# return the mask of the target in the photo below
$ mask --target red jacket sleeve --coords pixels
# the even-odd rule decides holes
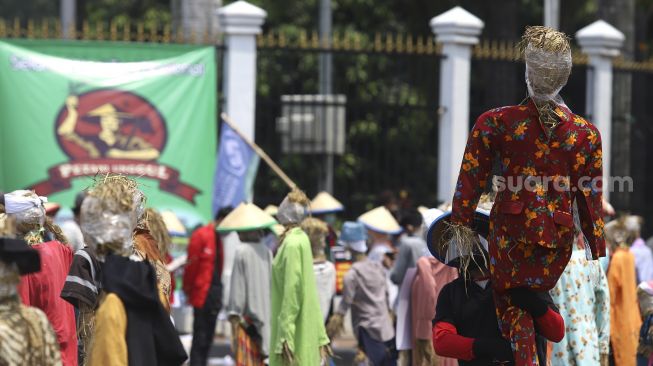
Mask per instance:
[[[581,226],[583,232],[588,241],[592,254],[593,259],[597,259],[606,255],[606,246],[604,236],[603,207],[602,202],[602,191],[604,182],[602,182],[603,171],[602,166],[602,156],[601,137],[598,129],[588,123],[590,130],[581,150],[577,155],[585,160],[585,166],[579,172],[577,185],[576,198]],[[584,179],[581,183],[580,179]]]
[[[458,335],[456,327],[453,324],[442,321],[436,323],[433,329],[433,344],[435,352],[440,356],[445,357],[468,361],[473,360],[475,357],[473,353],[473,345],[474,339]]]
[[[464,153],[452,203],[452,211],[451,222],[467,226],[471,224],[475,210],[481,195],[484,191],[491,172],[495,146],[497,119],[491,112],[486,112],[479,117],[469,135]],[[455,159],[460,157],[451,157]]]
[[[560,314],[550,308],[543,316],[535,319],[535,321],[538,333],[550,341],[556,343],[560,342],[564,338],[565,332],[565,327],[564,320]]]

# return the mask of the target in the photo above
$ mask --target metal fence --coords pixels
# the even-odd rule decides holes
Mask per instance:
[[[440,48],[431,35],[334,34],[329,45],[314,33],[296,32],[292,35],[270,31],[258,38],[256,141],[311,195],[320,188],[325,174],[326,151],[342,152],[333,158],[335,196],[347,202],[349,218],[374,205],[377,194],[387,189],[410,192],[415,204],[436,205],[438,159],[452,157],[438,157],[438,104]],[[632,109],[628,116],[613,116],[629,120],[631,176],[635,185],[628,204],[616,208],[645,216],[647,235],[653,234],[653,174],[649,162],[653,157],[653,126],[650,122],[653,117],[653,58],[635,62],[615,59],[615,75],[626,73],[632,76]],[[478,115],[489,108],[521,101],[526,95],[523,75],[524,69],[514,42],[482,40],[473,50],[470,105],[470,126]],[[159,43],[198,43],[215,45],[219,70],[226,49],[221,44],[221,38],[203,34],[185,34],[173,30],[169,24],[109,21],[91,24],[86,23],[66,36],[70,39]],[[336,136],[342,131],[344,139],[319,139],[314,130],[301,131],[307,124],[287,124],[284,135],[282,117],[288,114],[288,101],[294,96],[303,96],[291,104],[297,115],[326,115],[329,107],[340,108],[344,97],[344,123],[329,127]],[[58,39],[64,37],[61,26],[57,20],[0,20],[0,38]],[[574,67],[568,84],[561,95],[574,112],[585,115],[587,57],[574,49]],[[279,203],[287,188],[262,164],[255,188],[257,204]],[[319,57],[325,54],[331,55],[333,64],[333,99],[316,97],[319,90]],[[289,126],[294,134],[306,137],[319,148],[284,151]],[[620,139],[613,139],[613,147],[621,143]]]
[[[374,205],[378,194],[385,190],[404,190],[412,195],[417,203],[434,205],[437,185],[438,94],[439,58],[437,47],[432,41],[411,43],[373,37],[367,44],[354,40],[347,46],[343,41],[325,49],[307,37],[293,45],[284,44],[277,38],[262,37],[259,41],[257,72],[259,76],[257,93],[256,140],[310,196],[317,192],[326,173],[327,155],[324,151],[343,152],[334,156],[334,195],[344,201],[347,206],[347,217],[353,217]],[[290,151],[284,147],[279,118],[287,114],[288,100],[290,95],[297,96],[292,108],[300,115],[309,115],[328,107],[342,106],[346,123],[332,126],[333,133],[344,138],[323,142],[332,145],[318,150]],[[257,204],[278,203],[287,190],[268,168],[261,165],[255,188]],[[315,97],[319,90],[319,57],[325,54],[331,55],[333,64],[333,99],[327,100]],[[310,128],[310,124],[294,124],[294,134],[299,136],[312,135],[315,131],[295,131]],[[344,143],[344,152],[336,145]]]
[[[653,142],[653,91],[653,73],[642,70],[631,70],[619,70],[618,72],[622,73],[626,72],[631,74],[632,79],[632,116],[627,116],[630,127],[630,169],[633,182],[633,191],[630,195],[629,207],[623,207],[623,209],[644,217],[645,222],[643,234],[647,237],[653,235],[653,188]],[[613,138],[613,147],[624,142]]]

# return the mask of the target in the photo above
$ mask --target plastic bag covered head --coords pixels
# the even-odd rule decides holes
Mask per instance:
[[[539,26],[527,27],[520,44],[523,51],[526,67],[526,80],[529,96],[538,102],[553,101],[561,104],[559,93],[566,84],[571,73],[572,59],[569,38],[563,33],[547,27]]]
[[[145,197],[138,188],[136,182],[126,177],[118,175],[108,175],[98,179],[83,202],[81,208],[80,220],[85,242],[95,250],[100,258],[109,253],[128,256],[133,252],[132,236],[138,220],[144,211]]]
[[[310,202],[305,194],[300,189],[295,188],[288,194],[279,206],[277,216],[279,222],[283,225],[300,224],[305,217]]]

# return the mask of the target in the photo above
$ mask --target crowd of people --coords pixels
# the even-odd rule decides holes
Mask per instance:
[[[218,210],[213,221],[195,230],[190,236],[182,286],[194,315],[192,345],[188,356],[171,317],[175,280],[169,269],[171,239],[161,214],[151,208],[135,180],[111,173],[98,178],[75,199],[74,220],[59,227],[51,217],[56,208],[32,191],[20,190],[0,195],[0,365],[184,365],[207,365],[219,314],[226,313],[230,325],[231,351],[238,366],[328,365],[338,363],[331,347],[346,327],[347,314],[357,343],[356,365],[580,365],[653,366],[653,237],[647,244],[641,236],[643,221],[638,215],[617,215],[596,187],[581,184],[585,178],[600,179],[603,171],[599,130],[567,108],[557,94],[566,82],[572,65],[568,36],[547,27],[528,27],[523,42],[529,98],[520,105],[493,109],[480,116],[468,138],[453,199],[433,209],[398,203],[390,194],[384,194],[379,205],[354,220],[341,222],[344,205],[324,191],[311,200],[299,189],[294,187],[277,207],[260,208],[248,202]],[[526,178],[534,188],[512,191],[489,183],[491,178]],[[555,191],[537,181],[537,174],[557,178]]]
[[[300,190],[293,190],[270,215],[250,202],[219,210],[214,221],[195,230],[190,237],[182,287],[194,312],[190,365],[206,365],[219,312],[224,309],[231,325],[231,348],[237,365],[306,365],[335,363],[330,345],[343,333],[347,313],[351,313],[351,327],[359,349],[354,361],[361,365],[487,365],[496,362],[514,362],[511,343],[499,329],[489,270],[488,240],[492,199],[483,195],[475,212],[473,225],[482,245],[468,254],[450,247],[444,256],[435,244],[445,235],[451,220],[450,204],[435,209],[399,207],[392,198],[353,221],[339,221],[344,206],[324,191],[311,202]],[[77,196],[74,220],[84,239],[77,250],[48,214],[47,199],[27,190],[1,194],[0,244],[0,313],[0,356],[6,364],[73,365],[183,364],[187,358],[170,316],[174,281],[166,266],[171,241],[159,212],[145,206],[145,198],[133,180],[120,176],[107,176]],[[531,314],[535,322],[537,358],[540,365],[646,365],[653,361],[653,250],[641,237],[642,218],[625,214],[605,224],[610,256],[595,261],[587,258],[583,235],[577,230],[576,245],[567,266],[552,291],[538,293],[524,288],[510,293],[512,303]],[[352,265],[339,280],[334,262],[334,254],[345,250]],[[603,206],[606,219],[615,215],[607,201]],[[222,285],[228,268],[229,291]],[[464,269],[460,266],[466,257],[472,258]]]

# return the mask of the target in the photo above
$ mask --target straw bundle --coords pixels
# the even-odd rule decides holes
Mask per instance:
[[[522,38],[518,45],[519,49],[523,53],[528,45],[549,52],[557,53],[568,52],[571,50],[569,37],[565,34],[561,32],[551,28],[543,26],[527,26]]]

